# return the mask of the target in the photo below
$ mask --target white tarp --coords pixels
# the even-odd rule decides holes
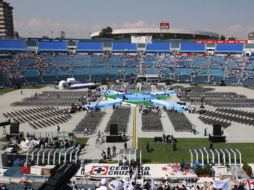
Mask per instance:
[[[230,183],[230,178],[227,179],[215,181],[213,183],[213,187],[217,189],[227,190],[231,190]]]
[[[152,105],[164,107],[168,110],[176,110],[180,112],[185,112],[187,110],[186,106],[174,103],[172,103],[161,100],[153,99],[155,100],[152,100],[150,101],[154,104]]]
[[[120,99],[116,99],[112,100],[108,100],[97,103],[88,104],[83,106],[83,108],[85,108],[89,110],[95,110],[97,108],[105,108],[115,106],[121,105],[122,104],[122,100]]]
[[[152,42],[152,36],[131,36],[131,43],[142,44],[151,44]]]

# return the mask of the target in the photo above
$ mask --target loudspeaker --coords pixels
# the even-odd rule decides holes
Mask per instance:
[[[15,134],[19,133],[19,123],[10,123],[10,134]]]
[[[214,124],[213,127],[213,135],[216,136],[221,136],[222,134],[221,125],[219,124]]]
[[[226,142],[226,136],[211,136],[209,133],[209,141],[214,143],[221,142]]]
[[[163,141],[162,137],[154,137],[154,142],[162,142]]]
[[[110,127],[110,135],[118,135],[118,124],[111,124]]]
[[[115,135],[117,136],[106,136],[106,142],[123,142],[124,141],[122,137],[123,136],[119,136]]]

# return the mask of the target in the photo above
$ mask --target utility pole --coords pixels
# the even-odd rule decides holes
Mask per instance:
[[[211,56],[208,56],[208,78],[207,82],[210,83],[211,81],[211,63],[212,65],[211,61],[212,63]]]

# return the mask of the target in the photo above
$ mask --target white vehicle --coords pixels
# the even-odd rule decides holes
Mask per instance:
[[[64,88],[71,89],[79,89],[86,88],[93,89],[97,87],[99,85],[97,84],[92,82],[84,83],[80,82],[75,80],[75,78],[67,78],[67,81],[61,80],[63,81],[60,81],[58,85],[58,89],[66,89]]]

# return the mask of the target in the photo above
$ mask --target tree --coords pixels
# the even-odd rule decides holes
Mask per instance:
[[[16,31],[14,31],[14,36],[15,38],[19,38],[19,33]]]
[[[237,38],[232,36],[227,39],[229,40],[237,40],[235,39]]]
[[[44,35],[43,34],[42,39],[48,39],[50,38],[46,35]]]
[[[111,27],[107,26],[106,28],[102,28],[102,29],[99,35],[101,38],[107,38],[111,36],[112,32],[113,31]]]
[[[222,34],[219,39],[221,40],[225,40],[227,38]]]

